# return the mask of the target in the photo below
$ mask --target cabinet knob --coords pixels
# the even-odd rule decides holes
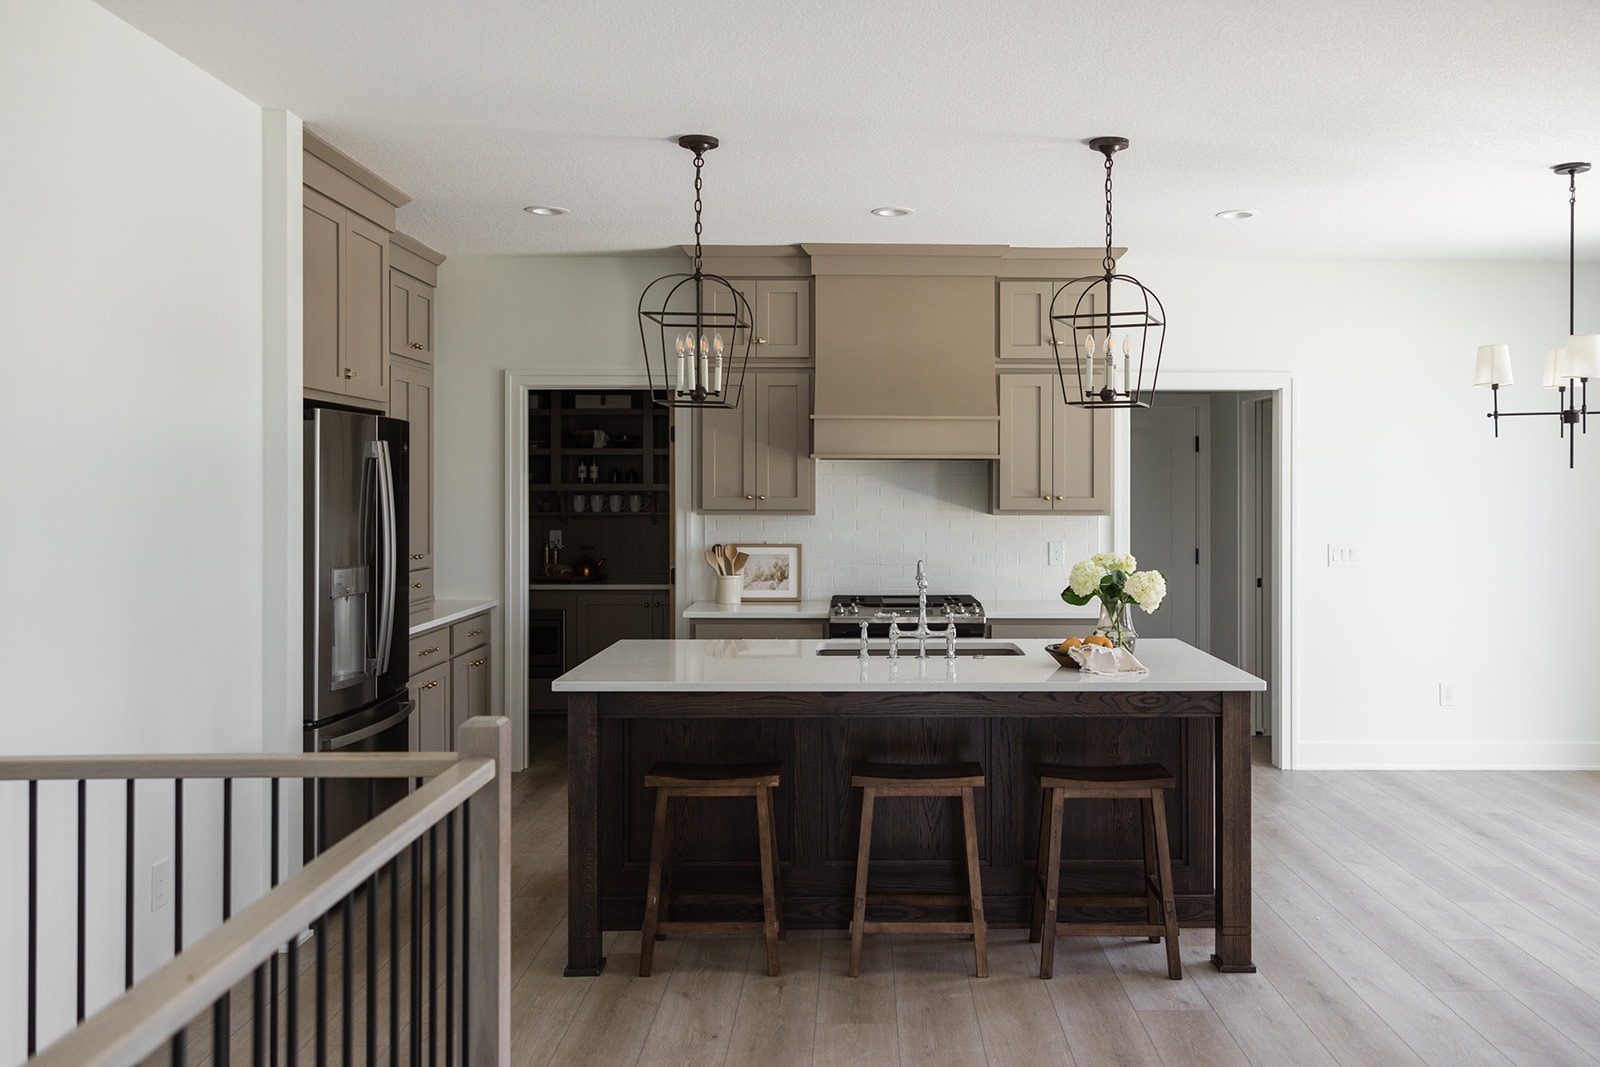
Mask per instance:
[[[1048,495],[1044,495],[1041,499],[1045,501],[1050,501],[1051,497]]]
[[[747,494],[744,499],[750,500],[754,499],[753,495]]]
[[[426,557],[424,553],[414,553],[410,555],[410,559],[415,560],[420,560]]]
[[[413,589],[420,590],[423,586],[421,582],[415,582],[417,583],[412,583],[411,588]]]
[[[348,368],[344,370],[343,375],[346,380],[355,378],[355,370]]]
[[[1065,498],[1061,495],[1057,495],[1054,500],[1061,501]]]
[[[421,350],[425,347],[422,343],[418,342],[410,342],[409,347],[416,350]]]
[[[766,495],[763,494],[758,496],[758,500],[763,500],[767,499]]]
[[[768,339],[761,337],[757,337],[753,339],[753,343],[757,345],[764,345],[769,343]]]

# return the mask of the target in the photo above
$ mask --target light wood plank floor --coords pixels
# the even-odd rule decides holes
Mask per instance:
[[[792,932],[783,946],[783,976],[767,978],[758,938],[678,937],[658,944],[654,976],[638,978],[638,932],[607,934],[607,971],[597,978],[565,979],[565,746],[560,734],[535,733],[536,761],[516,779],[513,850],[513,1050],[516,1064],[872,1065],[1075,1064],[1594,1064],[1600,1059],[1600,772],[1278,772],[1258,752],[1255,770],[1255,975],[1219,975],[1209,966],[1210,931],[1182,933],[1183,982],[1166,980],[1162,948],[1141,940],[1070,938],[1058,943],[1055,979],[1041,982],[1025,929],[991,931],[990,979],[970,978],[971,944],[952,937],[869,937],[860,979],[845,977],[849,939],[841,932]]]

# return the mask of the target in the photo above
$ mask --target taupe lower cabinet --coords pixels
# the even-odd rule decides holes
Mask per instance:
[[[408,456],[409,462],[409,563],[412,573],[431,568],[433,563],[431,490],[433,482],[432,448],[434,375],[432,367],[396,362],[391,364],[388,413],[391,417],[407,420],[410,428]],[[419,600],[413,589],[413,605]]]
[[[803,371],[761,370],[748,371],[738,409],[703,409],[699,429],[700,472],[699,505],[701,511],[756,511],[810,513],[815,511],[815,462],[811,456],[812,373]]]
[[[411,672],[408,681],[409,694],[416,705],[411,718],[410,735],[412,751],[453,751],[458,728],[471,717],[490,714],[492,706],[490,687],[491,674],[490,617],[486,612],[448,626],[443,625],[410,637]]]
[[[1097,413],[1064,404],[1059,377],[1052,373],[999,375],[1001,451],[994,480],[993,510],[998,513],[1057,512],[1107,514],[1111,505],[1111,419],[1108,413]]]
[[[388,250],[389,231],[310,188],[303,189],[304,389],[382,403],[388,398],[385,376],[388,348],[385,294],[389,284]]]
[[[573,663],[581,663],[617,641],[627,639],[656,639],[669,637],[667,621],[671,598],[670,589],[631,591],[584,591],[576,595],[576,626],[577,656]]]

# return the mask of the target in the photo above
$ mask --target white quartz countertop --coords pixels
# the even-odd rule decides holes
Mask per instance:
[[[942,654],[918,661],[914,645],[896,661],[877,656],[863,662],[853,655],[830,657],[815,655],[820,642],[812,639],[628,640],[617,642],[552,682],[551,689],[558,692],[857,692],[886,691],[973,692],[1012,691],[1263,691],[1266,682],[1174,638],[1152,638],[1138,641],[1137,656],[1151,673],[1126,679],[1088,675],[1060,666],[1044,651],[1044,640],[1016,641],[1024,656],[962,657],[951,663]],[[960,643],[993,645],[1000,642],[964,638]]]
[[[1098,618],[1098,600],[1083,606],[1070,605],[1057,596],[1048,599],[1034,600],[982,600],[987,620],[994,621],[1048,619],[1086,619],[1093,620]]]
[[[498,600],[462,599],[435,600],[430,618],[410,623],[409,636],[414,636],[495,608],[499,606]]]
[[[682,612],[685,619],[712,619],[734,617],[753,619],[826,619],[829,615],[829,600],[803,600],[798,602],[780,603],[756,601],[730,605],[706,601],[694,601]]]

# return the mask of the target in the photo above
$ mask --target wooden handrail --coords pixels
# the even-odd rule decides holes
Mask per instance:
[[[388,778],[433,777],[458,763],[454,753],[314,753],[288,754],[229,754],[122,756],[60,756],[0,758],[0,781],[103,779],[147,779]]]
[[[252,776],[321,777],[336,773],[364,777],[381,776],[379,766],[391,766],[389,776],[425,776],[433,769],[432,780],[329,848],[292,876],[181,953],[29,1062],[31,1067],[109,1067],[138,1061],[191,1021],[426,832],[464,804],[472,809],[472,839],[462,843],[475,856],[473,871],[482,910],[472,917],[482,944],[474,946],[473,969],[504,983],[509,971],[509,720],[476,718],[461,727],[463,756],[379,757],[306,755],[293,757],[164,757],[137,761],[162,765],[159,776],[202,777]],[[508,988],[483,989],[476,994],[474,1019],[464,1020],[483,1038],[475,1044],[474,1062],[508,1063]],[[0,762],[0,776],[20,778],[20,764],[43,765],[65,777],[129,777],[126,759]],[[323,774],[307,774],[308,761],[317,761]]]

